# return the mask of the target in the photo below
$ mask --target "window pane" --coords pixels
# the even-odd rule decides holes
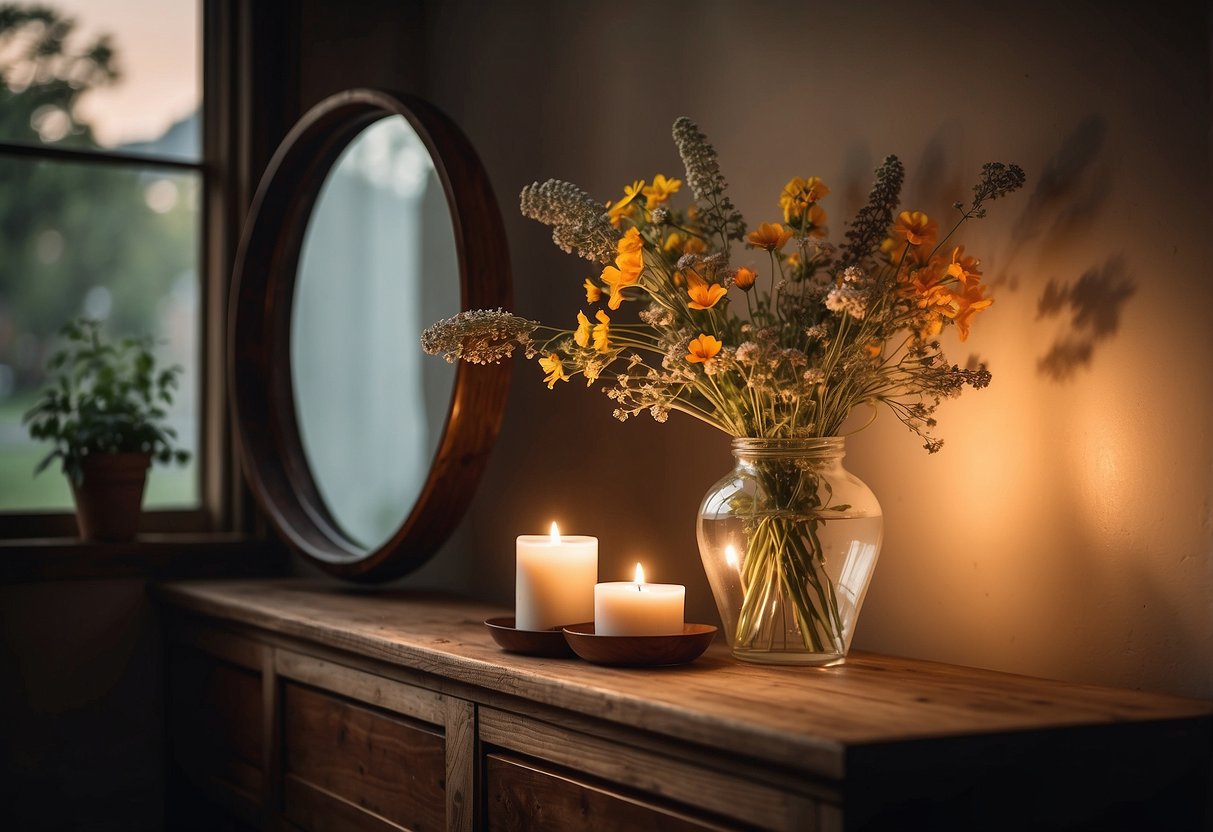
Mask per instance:
[[[167,365],[180,364],[185,369],[170,417],[183,447],[195,453],[199,431],[199,288],[198,279],[201,178],[196,172],[164,172],[62,162],[39,162],[0,158],[0,282],[0,510],[70,508],[70,492],[55,466],[34,478],[33,467],[50,446],[33,443],[21,421],[44,381],[45,362],[56,347],[58,329],[80,313],[104,320],[113,335],[153,335],[161,342],[158,358]],[[199,499],[196,459],[187,466],[153,467],[145,507],[197,506]]]
[[[25,3],[5,4],[0,14],[0,141],[79,148],[103,148],[192,161],[200,160],[199,0],[55,0],[53,4]]]

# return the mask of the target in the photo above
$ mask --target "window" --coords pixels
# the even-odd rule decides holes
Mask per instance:
[[[32,470],[47,448],[31,441],[20,420],[44,381],[45,361],[56,346],[56,334],[65,321],[82,314],[104,320],[111,335],[150,334],[158,338],[162,361],[185,368],[171,416],[182,446],[194,453],[188,466],[154,466],[149,479],[145,508],[200,511],[203,501],[204,336],[205,216],[209,189],[202,151],[201,0],[53,0],[0,4],[0,513],[70,512],[71,498],[65,478],[53,468],[34,478]]]

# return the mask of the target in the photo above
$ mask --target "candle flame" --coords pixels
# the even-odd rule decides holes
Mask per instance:
[[[725,559],[727,564],[734,569],[740,569],[740,562],[735,547],[731,544],[726,546],[725,551]]]
[[[560,544],[561,540],[557,524],[554,520],[550,528],[550,542],[554,545]]]
[[[638,586],[644,583],[645,577],[641,563],[637,562],[635,572],[635,582]]]

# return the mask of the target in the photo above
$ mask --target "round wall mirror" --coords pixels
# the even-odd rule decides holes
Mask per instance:
[[[297,551],[333,574],[356,580],[383,580],[402,575],[424,563],[450,534],[469,501],[499,427],[508,383],[508,366],[450,365],[422,354],[418,340],[425,325],[463,309],[510,305],[510,283],[503,227],[488,180],[469,142],[447,118],[421,101],[370,90],[351,90],[326,99],[306,114],[282,142],[258,189],[239,249],[229,318],[231,398],[243,465],[252,492],[277,533]]]

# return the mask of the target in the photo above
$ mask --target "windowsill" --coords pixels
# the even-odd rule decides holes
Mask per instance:
[[[86,579],[140,578],[161,580],[212,577],[250,577],[288,574],[289,555],[278,541],[230,533],[146,533],[127,543],[101,543],[72,538],[33,538],[0,540],[0,584]]]

